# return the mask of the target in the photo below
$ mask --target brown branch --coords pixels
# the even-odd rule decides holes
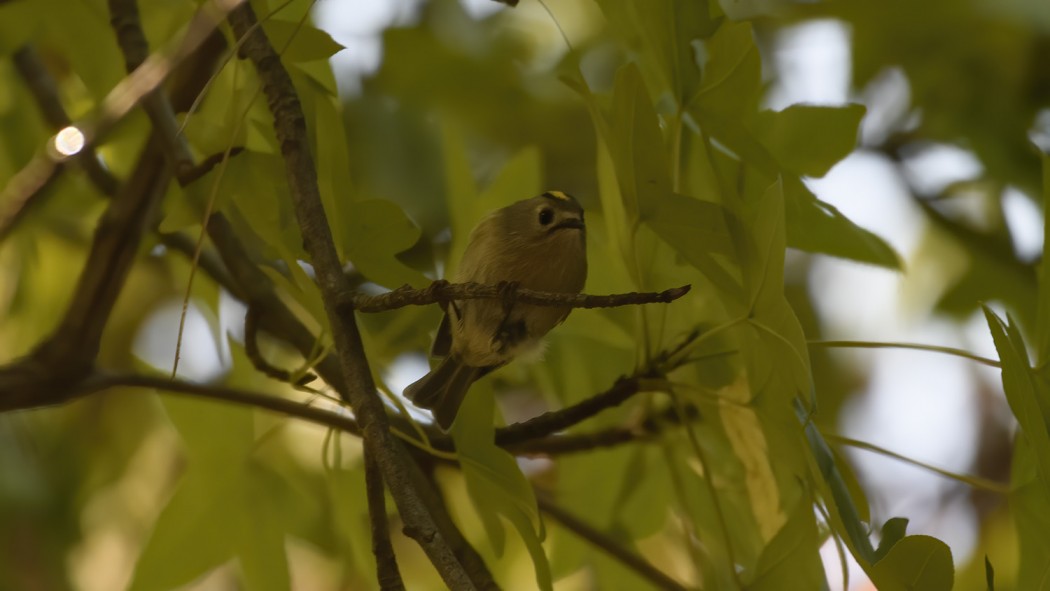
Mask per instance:
[[[699,337],[699,331],[694,330],[673,347],[662,352],[648,362],[645,367],[637,371],[631,377],[621,377],[607,390],[566,408],[548,412],[523,422],[513,424],[496,430],[496,445],[514,447],[527,441],[544,437],[571,427],[605,410],[621,404],[640,391],[642,380],[658,377],[682,365],[685,361],[677,356]]]
[[[27,45],[16,51],[14,55],[14,63],[49,126],[55,131],[69,126],[72,122],[61,101],[57,83],[51,75],[39,54],[33,46]],[[95,151],[89,147],[78,154],[76,159],[94,185],[106,196],[115,196],[120,181],[102,166]]]
[[[218,213],[211,216],[206,229],[210,238],[229,273],[230,282],[227,289],[250,309],[259,310],[258,328],[279,337],[297,350],[306,359],[316,347],[317,337],[282,301],[272,281],[257,265],[236,235],[229,220],[223,215]],[[330,354],[323,357],[313,368],[321,377],[339,393],[344,402],[349,403],[348,388],[336,357]],[[192,257],[192,249],[186,255]]]
[[[354,292],[347,292],[340,297],[340,305],[361,312],[371,313],[391,310],[413,305],[445,304],[454,300],[510,298],[515,302],[543,306],[563,306],[586,309],[616,307],[655,303],[669,303],[685,295],[692,287],[687,285],[659,292],[636,292],[607,295],[594,295],[545,292],[522,288],[512,283],[492,285],[469,283],[454,284],[438,279],[425,288],[416,289],[406,285],[384,294],[370,296]]]
[[[269,377],[298,386],[302,386],[314,380],[316,376],[308,372],[296,379],[292,372],[273,366],[263,356],[258,346],[258,321],[262,312],[258,307],[248,306],[245,316],[244,325],[244,342],[246,355],[257,370]]]
[[[362,431],[356,420],[342,413],[312,406],[306,403],[228,386],[198,384],[170,378],[123,373],[108,373],[96,372],[70,390],[66,400],[113,388],[145,388],[162,392],[242,405],[273,412],[358,436]],[[631,443],[643,443],[660,435],[666,427],[681,423],[674,409],[668,409],[658,415],[645,420],[635,427],[615,427],[590,433],[555,435],[501,446],[516,455],[540,455],[550,457]],[[450,438],[438,434],[430,441],[433,447],[442,451],[454,451]],[[692,420],[700,417],[696,409],[688,406],[686,419]]]
[[[651,583],[657,588],[672,591],[685,591],[686,587],[671,578],[637,554],[624,547],[611,537],[600,531],[558,506],[543,494],[538,492],[536,496],[540,509],[547,515],[567,529],[588,542],[620,563]]]
[[[605,410],[619,405],[640,391],[638,377],[621,377],[606,391],[586,399],[576,404],[560,410],[547,412],[529,420],[507,426],[496,431],[496,444],[500,446],[510,446],[530,440],[547,436],[575,425]]]
[[[64,379],[72,381],[84,376],[94,362],[98,352],[102,335],[117,297],[134,262],[140,245],[154,217],[170,177],[162,159],[155,157],[159,149],[157,137],[152,134],[135,167],[131,177],[112,201],[98,224],[88,256],[74,290],[74,296],[58,328],[33,354],[43,362],[44,367],[63,367]]]
[[[381,591],[403,591],[405,588],[391,541],[386,511],[386,503],[382,475],[374,455],[369,449],[366,441],[363,452],[365,469],[365,478],[367,502],[371,530],[372,550],[376,558],[377,578]]]
[[[79,276],[69,307],[55,331],[26,358],[0,370],[0,410],[28,408],[61,403],[73,396],[72,388],[90,372],[98,353],[103,332],[147,230],[156,223],[158,206],[172,175],[162,159],[163,142],[154,130],[145,144],[129,178],[118,190],[98,223],[88,256]],[[4,188],[5,196],[14,199],[13,203],[23,203],[56,178],[57,173],[64,165],[48,156],[35,159],[23,171],[34,171],[28,185],[22,186],[22,171]],[[137,71],[107,97],[105,104],[117,103],[121,107],[108,114],[110,125],[129,111],[134,102],[127,101],[155,88],[161,82]],[[194,37],[188,32],[179,48],[180,60],[203,43],[199,29]],[[191,75],[183,87],[183,91],[199,79]],[[156,66],[164,71],[171,65]]]
[[[390,432],[385,408],[376,390],[353,315],[340,315],[337,294],[343,292],[345,281],[321,200],[303,112],[293,84],[278,55],[263,31],[255,25],[259,22],[251,6],[245,3],[230,13],[228,19],[236,36],[244,40],[239,53],[252,62],[262,82],[274,120],[274,127],[284,160],[294,209],[305,249],[314,268],[342,372],[347,383],[350,400],[361,427],[366,447],[372,451],[405,524],[405,529],[420,545],[447,585],[453,589],[474,589],[474,583],[442,535],[409,475],[411,461],[405,450]]]
[[[424,467],[434,463],[435,458],[418,450],[412,450],[415,461],[410,462],[408,475],[416,489],[420,491],[420,496],[434,517],[435,523],[474,584],[480,591],[497,591],[501,588],[495,582],[484,561],[474,548],[470,545],[455,525],[448,513],[436,483],[424,471]]]
[[[142,388],[249,406],[274,412],[360,436],[361,430],[356,420],[347,415],[311,406],[304,403],[275,396],[219,385],[198,384],[170,378],[132,374],[111,374],[96,372],[79,383],[72,391],[74,397],[114,388]]]
[[[215,27],[226,12],[244,0],[231,0],[224,2],[210,2],[197,11],[176,47],[165,55],[155,54],[151,56],[113,88],[93,115],[73,124],[83,133],[85,142],[82,151],[91,149],[146,96],[158,88],[173,70],[200,48],[216,40]],[[0,236],[10,230],[10,219],[22,217],[18,212],[38,200],[37,195],[46,190],[67,167],[68,157],[53,151],[54,141],[53,137],[48,140],[48,149],[43,150],[12,177],[0,193],[0,203],[6,203],[8,211],[0,221]],[[147,108],[157,130],[169,139],[177,137],[175,121],[159,117],[164,109]],[[187,162],[188,151],[177,147],[179,142],[168,141],[159,145],[177,156],[174,161],[181,164]],[[203,69],[190,66],[190,78]],[[129,0],[112,0],[122,9],[121,3]],[[186,88],[192,85],[184,82],[180,87]],[[181,167],[175,173],[185,172]]]
[[[679,425],[684,421],[676,409],[672,407],[647,418],[636,425],[625,427],[613,427],[592,432],[557,435],[506,443],[501,446],[514,455],[531,455],[554,456],[612,447],[629,443],[649,442],[663,433],[666,427]],[[684,408],[684,420],[691,421],[699,419],[702,415],[696,407],[691,405]]]
[[[8,182],[0,196],[4,211],[0,215],[0,242],[7,238],[28,213],[47,197],[49,188],[66,166],[43,156],[33,159]],[[16,51],[13,57],[16,68],[33,96],[46,121],[56,132],[70,124],[68,115],[61,103],[56,82],[47,70],[37,51],[31,46],[25,46]],[[105,195],[112,196],[116,194],[119,181],[101,166],[93,149],[89,145],[77,156],[76,161],[85,171],[92,182]]]
[[[222,152],[210,155],[196,165],[189,169],[179,177],[179,182],[184,186],[189,184],[199,179],[207,174],[216,166],[226,159],[231,158],[243,152],[245,147],[239,146],[232,146],[228,152]]]
[[[166,93],[160,87],[155,87],[143,96],[142,102],[143,107],[149,117],[154,129],[164,140],[162,144],[166,155],[178,178],[193,167],[193,158],[186,140],[181,136],[173,107]],[[136,0],[109,0],[110,19],[129,74],[141,67],[150,56],[149,47],[141,24]]]

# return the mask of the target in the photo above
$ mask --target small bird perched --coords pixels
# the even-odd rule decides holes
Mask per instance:
[[[548,191],[538,196],[512,204],[487,215],[472,231],[455,278],[456,282],[474,282],[486,284],[509,282],[526,289],[563,293],[580,293],[584,286],[587,271],[584,212],[574,197],[559,191]],[[472,299],[451,302],[440,325],[432,349],[432,356],[444,358],[428,374],[405,389],[405,395],[417,406],[433,410],[434,419],[445,431],[450,427],[471,384],[487,373],[505,364],[521,353],[538,345],[542,337],[568,316],[572,308],[514,304],[508,309],[501,300]]]

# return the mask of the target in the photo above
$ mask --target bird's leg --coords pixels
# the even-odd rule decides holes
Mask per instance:
[[[518,344],[527,337],[525,324],[523,319],[512,320],[511,316],[516,300],[519,283],[514,281],[501,281],[497,287],[500,292],[504,315],[502,320],[493,339],[501,352]]]

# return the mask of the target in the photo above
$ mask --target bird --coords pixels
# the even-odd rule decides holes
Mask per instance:
[[[503,284],[539,291],[579,294],[586,282],[587,268],[584,210],[574,197],[565,192],[552,190],[501,208],[485,216],[471,232],[455,278],[457,283]],[[539,347],[543,337],[569,315],[571,307],[511,303],[509,307],[499,299],[472,299],[449,302],[430,353],[441,360],[428,374],[406,387],[404,393],[416,406],[431,410],[435,420],[444,432],[450,428],[472,383],[521,354]]]

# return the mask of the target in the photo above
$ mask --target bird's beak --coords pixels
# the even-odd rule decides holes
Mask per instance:
[[[573,217],[574,218],[568,218],[562,221],[555,225],[553,229],[558,229],[569,228],[582,230],[585,228],[584,223],[582,219]]]

